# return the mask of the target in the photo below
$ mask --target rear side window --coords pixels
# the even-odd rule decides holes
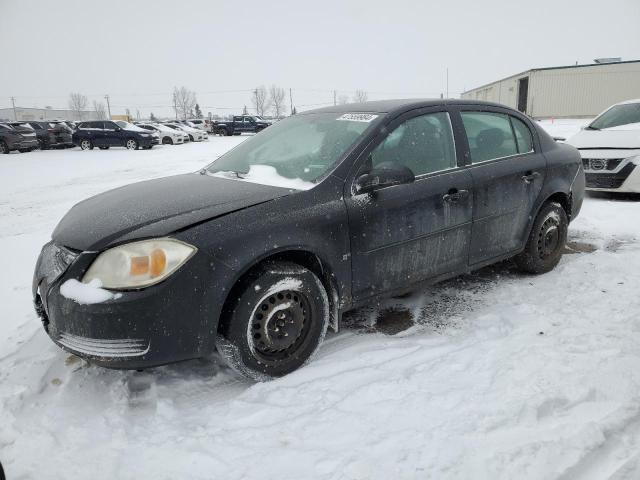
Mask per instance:
[[[401,164],[411,169],[415,176],[455,168],[457,164],[452,129],[449,116],[445,111],[440,113],[427,114],[412,118],[402,123],[391,132],[382,143],[378,145],[371,154],[372,167],[376,167],[383,163],[393,162]]]
[[[472,163],[477,163],[518,154],[517,145],[508,115],[491,112],[462,112],[461,114],[470,149]]]
[[[533,151],[533,144],[531,132],[524,122],[512,116],[510,116],[515,134],[517,143],[518,153],[525,153]]]

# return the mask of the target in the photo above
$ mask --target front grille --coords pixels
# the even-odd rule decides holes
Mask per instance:
[[[583,158],[583,165],[585,170],[598,171],[604,170],[608,171],[612,171],[616,169],[624,159],[622,158],[611,159],[595,158]]]
[[[113,358],[142,356],[148,352],[150,347],[149,343],[142,339],[99,339],[76,336],[68,333],[61,333],[58,339],[58,343],[72,351],[82,354],[97,357],[108,357]]]
[[[603,188],[612,189],[620,187],[635,168],[635,164],[629,163],[617,173],[585,173],[586,181],[586,186],[589,188]]]

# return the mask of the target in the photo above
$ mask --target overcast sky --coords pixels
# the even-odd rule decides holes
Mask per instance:
[[[436,97],[446,90],[446,69],[449,68],[449,95],[455,97],[462,91],[530,68],[592,62],[594,58],[619,56],[626,60],[640,59],[640,0],[466,0],[413,1],[403,0],[323,0],[319,1],[241,0],[163,0],[143,1],[121,0],[98,1],[78,0],[0,0],[0,43],[3,55],[0,70],[0,107],[11,106],[10,97],[16,97],[16,105],[66,108],[71,91],[99,100],[109,92],[114,115],[129,108],[132,113],[170,115],[172,87],[184,85],[195,91],[203,112],[232,113],[251,105],[250,90],[259,85],[276,84],[293,91],[293,102],[302,110],[312,105],[333,103],[333,94],[352,96],[356,88],[368,91],[370,99],[398,97]]]

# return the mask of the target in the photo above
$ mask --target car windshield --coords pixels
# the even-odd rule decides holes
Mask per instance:
[[[624,125],[640,123],[640,103],[628,103],[630,104],[615,105],[595,119],[589,126],[592,129],[605,129]]]
[[[258,135],[242,143],[207,167],[207,173],[241,179],[258,183],[304,189],[310,188],[333,167],[343,154],[369,129],[379,122],[381,115],[373,114],[314,113],[292,116],[266,129]]]

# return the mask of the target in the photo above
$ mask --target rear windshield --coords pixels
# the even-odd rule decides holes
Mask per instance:
[[[640,124],[640,103],[629,103],[631,104],[615,105],[595,119],[589,126],[593,129],[603,129],[632,124]]]

